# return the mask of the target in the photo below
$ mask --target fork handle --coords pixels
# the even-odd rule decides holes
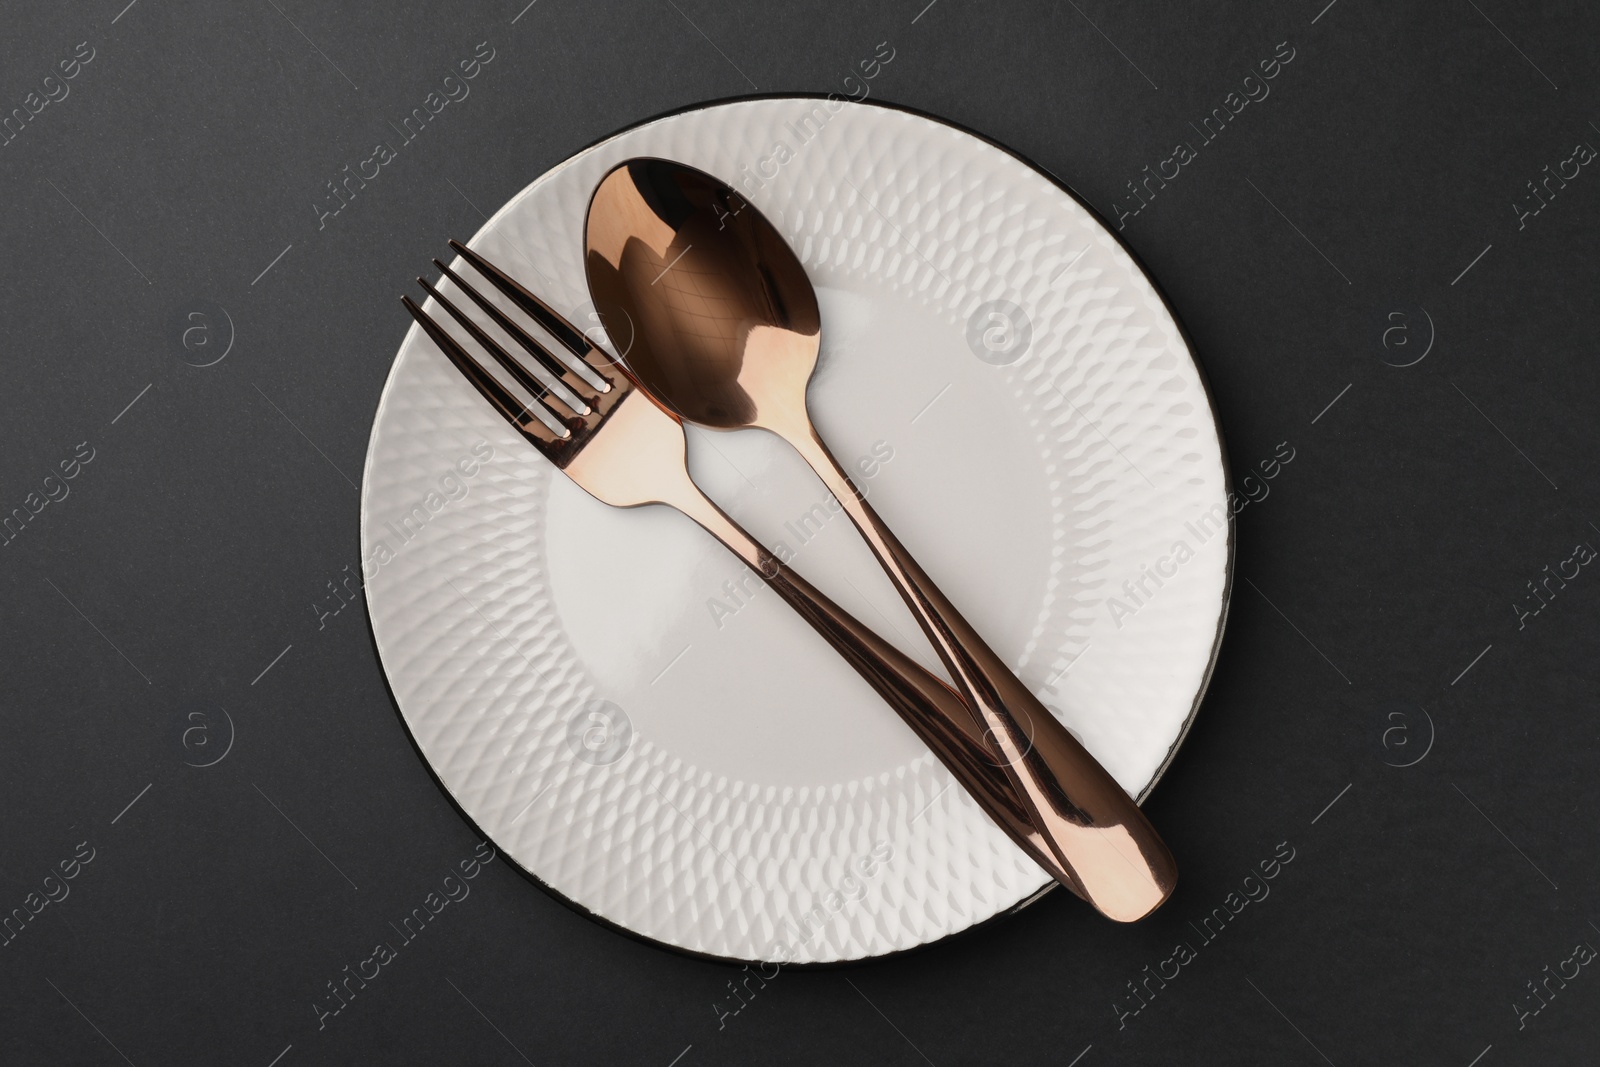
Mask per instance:
[[[873,510],[807,420],[791,432],[777,431],[805,458],[852,519],[940,655],[1006,769],[1018,797],[1077,893],[1110,918],[1127,923],[1144,917],[1166,900],[1176,883],[1176,864],[1169,850],[1132,799],[1038,699],[963,618]]]
[[[697,489],[689,485],[668,503],[692,519],[760,575],[775,592],[822,636],[900,716],[986,812],[1026,854],[1063,885],[1080,895],[1080,890],[1032,822],[1009,777],[984,740],[980,729],[960,697],[947,685],[845,611],[773,555]]]

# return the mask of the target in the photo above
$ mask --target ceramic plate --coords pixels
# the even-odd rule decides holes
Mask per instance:
[[[399,349],[372,431],[362,493],[363,554],[373,632],[398,705],[419,748],[461,808],[503,853],[564,899],[630,932],[687,951],[740,960],[835,962],[909,949],[966,929],[1033,897],[1048,880],[977,807],[888,707],[767,589],[689,520],[663,508],[614,510],[588,497],[515,436],[414,326]],[[1208,678],[1225,611],[1232,545],[1221,446],[1208,395],[1183,334],[1140,267],[1092,214],[1037,169],[972,134],[903,110],[833,100],[787,98],[734,102],[671,115],[621,133],[572,157],[515,195],[470,242],[584,327],[593,325],[582,263],[584,213],[596,183],[617,162],[641,154],[671,158],[728,178],[788,237],[818,290],[824,337],[810,404],[819,428],[891,526],[955,603],[1131,794],[1145,796],[1181,741]],[[691,471],[712,497],[835,600],[943,676],[911,616],[816,478],[771,436],[689,431]]]

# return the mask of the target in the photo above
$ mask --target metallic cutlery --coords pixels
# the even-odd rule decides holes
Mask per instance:
[[[662,159],[633,159],[611,170],[594,193],[587,220],[586,261],[590,293],[603,322],[630,320],[635,331],[626,366],[640,389],[682,420],[718,430],[764,428],[793,445],[842,505],[921,624],[1010,778],[1014,792],[1075,890],[1101,912],[1118,921],[1133,921],[1153,911],[1169,896],[1176,882],[1176,865],[1167,847],[1127,794],[967,623],[868,504],[817,434],[805,398],[820,346],[820,318],[815,293],[801,263],[772,224],[725,183],[698,170]]]
[[[457,369],[522,437],[581,487],[602,502],[623,508],[663,503],[692,519],[754,570],[885,699],[984,809],[1034,861],[1070,889],[1078,890],[1031,821],[965,705],[952,689],[839,607],[760,545],[701,492],[687,473],[684,431],[678,419],[650,400],[609,356],[535,295],[477,253],[452,240],[451,247],[518,310],[534,321],[586,369],[591,379],[559,357],[451,267],[433,260],[442,273],[571,396],[570,401],[535,375],[433,285],[418,277],[424,290],[533,402],[527,406],[433,317],[406,296],[401,302]]]

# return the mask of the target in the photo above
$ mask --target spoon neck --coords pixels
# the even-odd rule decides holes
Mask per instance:
[[[826,487],[854,516],[859,514],[856,506],[864,503],[864,495],[849,477],[822,439],[809,419],[802,416],[790,425],[772,426],[768,428],[793,447],[820,478]]]

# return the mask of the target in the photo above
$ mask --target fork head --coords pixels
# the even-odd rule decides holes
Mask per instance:
[[[437,320],[406,295],[400,299],[413,318],[482,397],[536,449],[598,500],[621,507],[678,501],[688,480],[682,424],[636,388],[624,369],[551,307],[491,262],[455,240],[449,246],[512,305],[544,329],[570,357],[561,358],[457,272],[436,258],[432,263],[503,332],[547,373],[550,384],[540,378],[430,283],[419,276],[418,283],[532,400],[526,405]]]

